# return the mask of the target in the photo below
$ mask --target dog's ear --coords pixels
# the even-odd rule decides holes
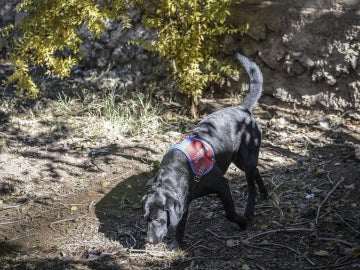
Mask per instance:
[[[147,203],[149,196],[149,194],[145,194],[147,195],[144,195],[141,201],[143,211],[144,215],[144,219],[147,219],[149,215],[149,207]]]
[[[170,224],[174,227],[176,227],[180,220],[183,214],[181,205],[178,201],[172,200],[170,200],[167,204],[167,209],[164,209],[169,212],[170,222]]]
[[[141,201],[141,205],[142,203],[144,206],[146,199],[147,201],[148,195],[149,194],[146,194],[142,197]]]

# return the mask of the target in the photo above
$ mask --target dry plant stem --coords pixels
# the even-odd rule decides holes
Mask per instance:
[[[309,258],[305,258],[306,261],[313,266],[317,265]]]
[[[130,233],[124,232],[124,233],[130,237],[134,242],[134,243],[131,248],[135,247],[137,243],[137,242],[134,236]]]
[[[20,205],[5,205],[7,206],[2,206],[1,205],[0,210],[5,210],[13,208],[19,208],[22,206]]]
[[[154,250],[136,249],[129,249],[130,254],[130,257],[137,257],[143,255],[150,255],[154,257],[165,257],[172,253],[171,251],[164,251]]]
[[[336,268],[342,269],[346,269],[342,267],[346,266],[356,263],[353,261],[349,261],[349,262],[338,264],[336,264],[332,265],[331,269],[338,269]],[[310,270],[317,269],[329,269],[329,265],[324,265],[326,266],[323,266],[307,268],[305,269],[312,269]],[[348,260],[351,258],[349,257],[346,259]],[[348,269],[350,268],[345,268]]]
[[[95,163],[94,159],[91,159],[91,164],[95,166],[98,170],[103,172],[105,170],[103,170]]]
[[[256,245],[248,245],[246,246],[252,248],[256,249],[263,250],[271,252],[275,252],[275,250],[270,248],[260,246]]]
[[[267,269],[263,267],[256,263],[255,265],[261,270],[265,270]]]
[[[298,254],[298,251],[286,245],[279,244],[273,243],[268,243],[264,244],[260,243],[258,243],[254,245],[261,246],[272,246],[277,247],[284,248],[295,253],[296,254]]]
[[[320,204],[317,210],[317,214],[315,220],[315,224],[318,225],[319,217],[322,205],[327,201],[330,196],[336,189],[345,179],[343,178],[342,177],[340,181],[338,181],[338,182],[327,195],[324,199]]]
[[[135,164],[132,168],[122,174],[112,178],[108,179],[109,182],[110,180],[110,182],[117,179],[120,179],[126,176],[135,170],[137,167]]]
[[[262,233],[251,236],[244,240],[248,241],[253,239],[259,237],[274,233],[283,232],[311,232],[316,231],[316,229],[298,228],[287,228],[283,229],[280,229],[267,231]]]
[[[214,236],[216,237],[214,238],[221,239],[231,239],[234,237],[230,237],[222,236],[218,235],[209,229],[207,229],[205,230]]]
[[[335,214],[336,216],[340,218],[342,222],[346,225],[352,230],[358,234],[360,234],[360,231],[357,230],[353,227],[347,222],[338,214]]]
[[[53,231],[57,231],[56,230],[53,226],[55,224],[62,223],[70,221],[75,221],[75,218],[70,218],[68,219],[64,219],[52,222],[52,224],[51,222],[49,226]]]
[[[203,242],[203,240],[201,240],[197,241],[197,242],[193,244],[185,250],[185,252],[189,252],[194,249],[196,249],[196,248],[201,246],[202,248],[202,246],[199,244]]]
[[[355,244],[348,242],[347,241],[335,238],[330,238],[322,237],[317,238],[320,240],[327,241],[331,241],[340,243],[345,245],[351,247],[351,248],[355,246]]]
[[[10,222],[4,222],[0,223],[0,225],[5,225],[17,223],[20,223],[20,221],[14,221]]]

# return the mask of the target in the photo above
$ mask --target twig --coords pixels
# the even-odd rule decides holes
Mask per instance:
[[[125,172],[120,175],[118,175],[114,177],[109,179],[108,181],[110,181],[121,178],[125,177],[125,176],[135,170],[137,167],[135,164],[132,168]]]
[[[134,236],[130,233],[124,232],[124,233],[130,237],[134,242],[134,244],[130,247],[132,248],[136,246],[137,242]]]
[[[122,251],[117,251],[109,253],[103,252],[98,256],[91,257],[86,260],[88,262],[100,260],[106,257],[111,256],[109,257],[116,255],[120,252]]]
[[[253,245],[250,244],[246,246],[252,248],[257,249],[264,250],[272,252],[275,252],[275,250],[270,248],[258,246],[257,245]]]
[[[207,231],[214,236],[219,240],[220,239],[226,239],[224,240],[228,239],[232,239],[232,237],[220,236],[213,232],[209,229],[206,229],[206,231]]]
[[[255,245],[262,246],[272,246],[284,248],[293,252],[296,254],[298,254],[298,251],[288,246],[282,244],[270,243],[259,243]]]
[[[313,266],[317,265],[309,258],[305,258],[306,261]]]
[[[70,221],[75,221],[75,218],[68,218],[70,219],[66,219],[55,221],[51,223],[50,224],[49,226],[52,230],[56,232],[56,229],[52,226],[55,224],[62,223]]]
[[[320,237],[317,239],[324,241],[331,241],[340,243],[345,245],[351,247],[351,248],[355,246],[355,244],[348,242],[347,241],[335,238],[328,238],[324,237]]]
[[[91,202],[88,206],[88,213],[89,211],[90,213],[93,208],[96,202],[94,199],[92,202],[91,200]]]
[[[183,258],[185,259],[181,262],[184,263],[189,262],[197,260],[202,260],[206,259],[206,257],[200,256],[195,256],[197,257],[193,257]]]
[[[91,164],[95,166],[98,170],[104,172],[104,170],[99,167],[95,162],[93,158],[91,158]]]
[[[246,241],[248,241],[255,238],[262,236],[263,236],[274,233],[283,232],[311,232],[316,231],[316,229],[298,228],[286,228],[284,229],[280,229],[267,231],[256,235],[251,236],[246,239]]]
[[[4,225],[11,224],[18,223],[21,221],[14,221],[10,222],[4,222],[0,223],[0,225]]]
[[[256,263],[254,264],[261,270],[267,270],[265,268]]]
[[[0,206],[0,210],[5,210],[13,208],[19,208],[22,206],[20,205],[3,205],[5,206]]]
[[[193,244],[185,250],[185,252],[189,252],[194,249],[198,247],[198,245],[204,240],[200,240],[198,241],[194,244]]]
[[[12,136],[2,132],[0,132],[0,136],[3,136],[8,138],[12,137]]]
[[[130,256],[134,256],[145,255],[151,255],[155,257],[166,257],[164,256],[174,253],[171,251],[166,251],[156,250],[138,249],[128,249],[129,253],[130,251]]]
[[[345,269],[342,267],[349,265],[350,265],[354,263],[354,261],[347,261],[349,262],[339,264],[335,264],[337,263],[331,265],[331,269],[335,269],[340,268]],[[306,268],[307,269],[312,269],[310,270],[319,269],[329,269],[329,265],[323,265],[325,266],[320,266],[316,267]],[[352,257],[348,257],[347,260],[348,260]]]
[[[335,213],[335,215],[339,217],[343,223],[349,227],[351,229],[358,234],[360,234],[360,231],[359,231],[354,228],[347,222],[341,217],[343,216],[339,216],[341,215]]]
[[[335,190],[345,179],[343,178],[342,177],[340,181],[338,181],[338,182],[327,195],[324,199],[320,204],[317,210],[317,214],[316,216],[315,223],[317,226],[318,222],[320,213],[322,205],[327,201],[330,196]]]

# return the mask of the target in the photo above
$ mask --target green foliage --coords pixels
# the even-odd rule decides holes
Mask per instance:
[[[170,0],[151,2],[143,1],[144,17],[144,24],[151,29],[155,30],[157,34],[157,40],[151,42],[148,47],[152,50],[158,52],[161,56],[167,60],[174,76],[177,86],[196,104],[205,86],[212,82],[219,82],[227,75],[231,76],[237,71],[229,66],[219,62],[214,56],[218,51],[219,47],[218,37],[225,34],[241,33],[247,31],[248,25],[244,26],[243,29],[235,28],[227,25],[226,20],[230,14],[229,10],[233,0],[225,0],[221,1],[211,0]]]
[[[242,29],[231,27],[226,23],[233,0],[165,0],[161,1],[137,0],[104,0],[100,1],[86,0],[79,1],[73,0],[24,0],[16,7],[17,11],[26,14],[23,20],[16,25],[10,25],[1,30],[11,49],[7,54],[7,60],[14,65],[14,73],[8,77],[7,83],[16,83],[16,87],[21,91],[26,90],[28,96],[35,97],[39,90],[29,74],[29,67],[35,65],[44,68],[47,74],[62,77],[69,76],[73,66],[77,64],[81,56],[79,48],[82,40],[79,30],[85,26],[95,36],[100,35],[104,28],[103,22],[110,19],[121,18],[123,27],[130,27],[129,19],[126,14],[126,10],[135,6],[143,10],[143,24],[157,34],[157,39],[146,44],[147,48],[157,52],[162,57],[167,60],[177,86],[196,104],[205,86],[212,82],[220,82],[225,75],[232,75],[236,70],[218,61],[214,56],[219,51],[218,37],[225,34],[241,33],[247,30],[247,25]]]
[[[7,83],[15,83],[17,89],[21,91],[26,90],[29,97],[36,97],[38,92],[38,88],[29,74],[29,66],[34,65],[39,66],[45,69],[47,74],[62,77],[70,76],[69,75],[73,66],[76,65],[81,57],[79,48],[82,40],[78,30],[84,26],[95,36],[100,35],[104,28],[103,22],[110,17],[124,5],[125,1],[112,1],[112,3],[117,5],[117,9],[111,8],[107,1],[103,1],[103,8],[91,0],[84,0],[80,1],[72,0],[24,0],[16,7],[16,11],[24,14],[24,19],[19,22],[16,26],[10,25],[2,29],[2,35],[6,38],[7,44],[11,49],[7,54],[7,61],[12,63],[14,67],[14,71],[12,75],[7,78]]]

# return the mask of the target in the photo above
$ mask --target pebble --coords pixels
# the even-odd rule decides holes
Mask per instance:
[[[355,155],[356,159],[360,160],[360,147],[356,149],[355,150]]]
[[[319,126],[323,128],[329,129],[330,128],[330,124],[329,121],[325,120],[320,120],[318,123]]]

